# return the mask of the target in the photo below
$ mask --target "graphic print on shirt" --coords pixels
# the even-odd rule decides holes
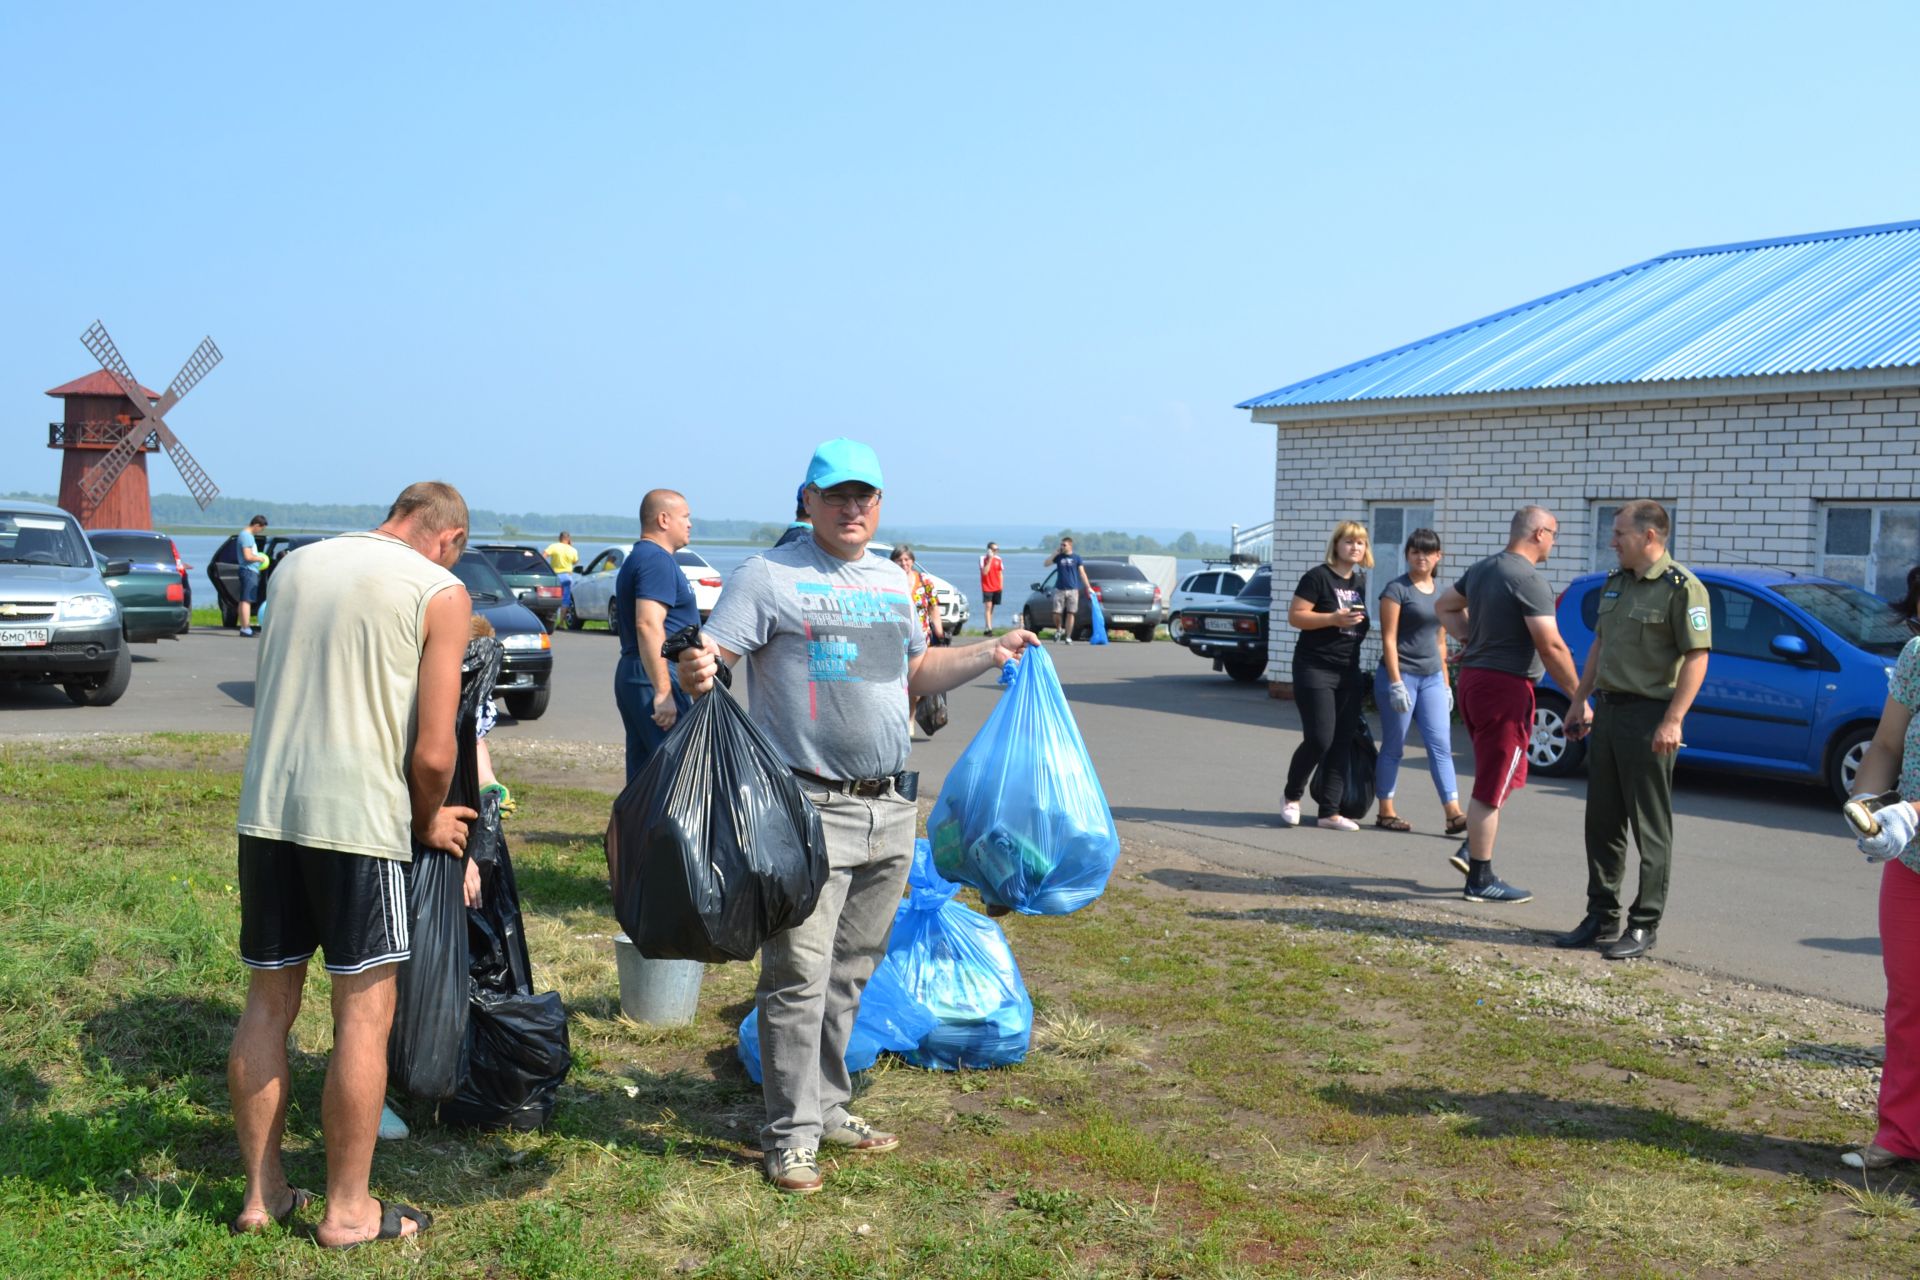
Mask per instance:
[[[855,586],[837,586],[822,582],[803,582],[795,584],[808,641],[809,685],[862,682],[895,684],[905,690],[909,639],[912,622],[911,604],[906,592]]]
[[[1360,589],[1336,585],[1333,590],[1337,603],[1337,611],[1353,608],[1365,608]],[[1340,635],[1359,638],[1363,633],[1363,626],[1357,623],[1355,626],[1337,628]]]

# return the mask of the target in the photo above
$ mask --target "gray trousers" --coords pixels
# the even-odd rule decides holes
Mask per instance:
[[[872,800],[824,791],[800,778],[801,788],[819,811],[830,872],[814,910],[803,923],[763,943],[757,996],[766,1123],[761,1135],[762,1150],[820,1147],[822,1133],[841,1124],[852,1089],[844,1058],[864,987],[884,953],[912,858],[918,806],[891,791]]]

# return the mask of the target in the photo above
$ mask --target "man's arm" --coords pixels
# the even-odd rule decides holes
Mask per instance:
[[[1468,639],[1469,629],[1468,602],[1456,587],[1448,587],[1435,603],[1436,614],[1446,634],[1464,645]]]
[[[429,601],[425,617],[425,639],[419,665],[415,734],[410,755],[409,785],[415,838],[423,845],[461,856],[467,839],[467,823],[479,817],[472,808],[444,805],[458,756],[456,733],[462,662],[470,631],[471,603],[465,587],[456,585],[442,590]]]
[[[961,647],[929,648],[909,660],[908,692],[914,696],[932,695],[946,692],[998,667],[1011,658],[1016,658],[1026,646],[1038,644],[1038,637],[1026,630],[1012,630],[989,641]]]
[[[1589,718],[1588,701],[1593,693],[1603,641],[1602,635],[1596,631],[1579,683],[1572,693],[1572,702],[1564,722],[1565,733],[1571,738],[1583,737],[1587,732]]]
[[[669,606],[657,600],[637,598],[635,604],[635,622],[640,661],[654,692],[653,720],[662,729],[670,729],[678,717],[667,661],[661,653],[665,640],[664,626]]]
[[[1581,676],[1573,661],[1570,651],[1559,632],[1554,614],[1528,616],[1525,621],[1532,640],[1547,670],[1562,689],[1578,690],[1581,684]],[[1583,699],[1579,704],[1584,714],[1586,706]]]
[[[1690,650],[1683,657],[1668,711],[1656,728],[1652,741],[1652,748],[1655,754],[1667,754],[1678,750],[1682,741],[1682,722],[1704,681],[1710,652],[1707,648]]]

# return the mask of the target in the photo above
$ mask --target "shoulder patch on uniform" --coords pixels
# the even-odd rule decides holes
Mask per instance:
[[[1708,609],[1703,606],[1695,606],[1688,609],[1687,614],[1688,622],[1691,629],[1696,632],[1704,632],[1708,630]]]

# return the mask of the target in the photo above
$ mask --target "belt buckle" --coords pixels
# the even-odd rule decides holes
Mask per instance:
[[[884,793],[888,780],[884,778],[877,779],[858,779],[849,781],[847,785],[848,794],[862,798],[876,798]]]

